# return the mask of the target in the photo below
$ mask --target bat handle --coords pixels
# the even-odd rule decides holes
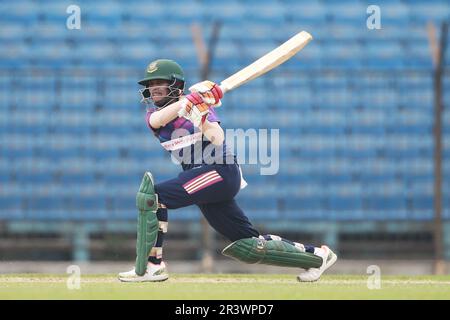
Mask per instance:
[[[224,94],[229,91],[227,87],[224,83],[221,83],[219,86],[223,93]]]

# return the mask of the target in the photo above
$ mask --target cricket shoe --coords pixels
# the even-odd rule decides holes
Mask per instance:
[[[120,281],[127,282],[153,282],[164,281],[168,279],[169,277],[165,263],[163,261],[159,264],[154,264],[148,261],[147,269],[144,275],[141,276],[137,275],[134,268],[127,272],[119,273],[118,278]]]
[[[301,282],[313,282],[319,280],[320,276],[329,268],[335,263],[337,259],[337,255],[327,246],[323,245],[321,248],[321,252],[316,255],[322,257],[323,262],[320,268],[311,268],[297,276],[297,280]]]

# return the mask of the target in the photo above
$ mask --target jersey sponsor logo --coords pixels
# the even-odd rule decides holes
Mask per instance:
[[[163,143],[161,143],[161,144],[165,150],[171,151],[183,148],[192,144],[193,144],[202,139],[202,132],[198,132],[193,134],[170,140]]]
[[[218,174],[216,170],[211,170],[192,179],[184,184],[183,183],[183,188],[185,189],[188,194],[192,194],[205,188],[219,182],[223,180],[223,178]]]

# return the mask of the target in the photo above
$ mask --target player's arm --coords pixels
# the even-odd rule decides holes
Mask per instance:
[[[224,140],[224,132],[222,128],[218,122],[210,122],[206,119],[200,128],[203,133],[206,137],[212,144],[217,145],[222,145]]]
[[[210,107],[216,107],[221,105],[220,99],[224,96],[218,85],[209,81],[204,81],[197,84],[188,89],[192,92],[180,100],[182,105],[178,113],[178,117],[183,117],[191,121],[195,127],[201,128],[207,119],[208,115],[210,112]],[[207,128],[212,129],[213,127],[207,125]]]
[[[182,116],[187,118],[193,122],[196,127],[200,127],[204,122],[209,111],[209,106],[220,106],[220,100],[223,96],[221,89],[214,83],[210,81],[204,81],[191,87],[191,93],[178,101],[166,107],[151,114],[149,121],[151,127],[157,129],[165,125],[177,117]]]
[[[160,110],[156,111],[152,113],[149,119],[149,123],[152,128],[157,129],[164,126],[171,121],[177,117],[178,117],[178,113],[183,106],[183,104],[182,100],[179,100]]]

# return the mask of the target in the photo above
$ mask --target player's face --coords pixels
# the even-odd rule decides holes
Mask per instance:
[[[155,79],[157,80],[150,80],[149,83],[149,88],[152,100],[155,102],[157,102],[164,98],[168,96],[169,92],[169,81],[165,80],[161,80]]]

